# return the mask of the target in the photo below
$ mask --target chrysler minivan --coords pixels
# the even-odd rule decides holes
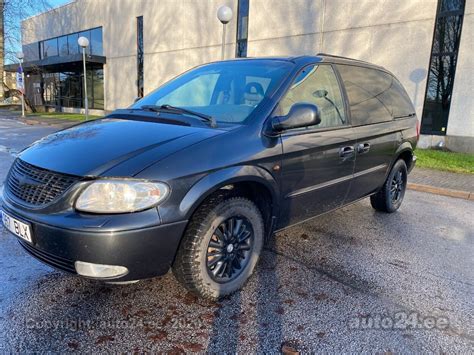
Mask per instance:
[[[21,246],[34,257],[56,268],[88,278],[115,283],[124,283],[166,274],[171,269],[178,280],[188,289],[205,298],[215,299],[238,290],[254,271],[265,241],[272,237],[274,232],[368,197],[376,210],[390,214],[399,208],[404,198],[408,174],[415,164],[414,150],[418,137],[417,117],[410,99],[399,81],[387,69],[356,60],[322,54],[314,56],[275,58],[238,59],[205,64],[190,70],[163,85],[128,108],[115,111],[104,118],[83,123],[43,138],[20,153],[12,165],[4,185],[0,206],[4,226],[16,236]]]

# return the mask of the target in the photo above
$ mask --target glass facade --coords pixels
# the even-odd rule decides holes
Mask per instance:
[[[249,10],[249,0],[239,0],[238,3],[237,29],[237,38],[236,53],[236,57],[247,57],[248,30]]]
[[[72,62],[61,62],[60,64],[48,65],[39,69],[30,79],[32,87],[32,100],[37,105],[58,106],[80,108],[84,108],[84,96],[82,63],[76,59]],[[90,46],[85,50],[87,54],[102,56],[103,50],[102,27],[98,27],[49,39],[28,46],[28,60],[33,60],[81,54],[82,52],[77,42],[79,37],[83,36],[89,39]],[[88,100],[90,109],[104,109],[104,81],[103,64],[95,62],[87,62],[87,69]],[[36,45],[38,55],[33,54]]]
[[[139,16],[141,17],[137,17],[137,96],[141,98],[144,96],[144,56],[143,33],[143,16]]]
[[[39,78],[37,87],[42,89],[36,90],[34,100],[35,104],[42,104],[50,106],[58,106],[80,108],[84,108],[83,85],[82,73],[78,72],[62,72],[58,73],[45,73]],[[91,69],[87,71],[89,108],[94,109],[104,109],[103,69]]]
[[[68,52],[67,52],[63,55],[68,55],[77,54],[79,53],[78,38],[79,38],[78,33],[72,33],[74,34],[70,34],[67,36],[68,46]]]
[[[455,74],[457,57],[461,34],[465,3],[465,0],[439,0],[437,16],[435,26],[431,57],[421,125],[421,134],[445,135],[447,126]]]
[[[77,42],[78,38],[82,36],[88,38],[90,43],[89,47],[86,48],[86,53],[89,54],[101,56],[103,55],[103,50],[102,27],[96,28],[79,32],[57,37],[39,42],[39,58],[44,59],[49,57],[73,55],[75,54],[82,53]]]

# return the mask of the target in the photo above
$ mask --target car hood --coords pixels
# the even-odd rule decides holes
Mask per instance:
[[[179,150],[223,132],[220,130],[143,121],[105,118],[78,125],[50,135],[34,143],[20,154],[21,159],[33,165],[54,171],[81,176],[133,176],[148,166]]]

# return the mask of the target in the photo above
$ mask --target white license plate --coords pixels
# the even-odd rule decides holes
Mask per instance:
[[[32,239],[30,225],[24,223],[14,218],[3,211],[1,211],[3,225],[11,232],[17,236],[31,243],[32,243]]]

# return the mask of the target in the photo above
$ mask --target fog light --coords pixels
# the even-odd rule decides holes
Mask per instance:
[[[126,267],[113,265],[107,265],[90,263],[79,261],[75,261],[75,268],[77,273],[82,276],[94,278],[113,278],[123,276],[127,274],[128,270]]]

